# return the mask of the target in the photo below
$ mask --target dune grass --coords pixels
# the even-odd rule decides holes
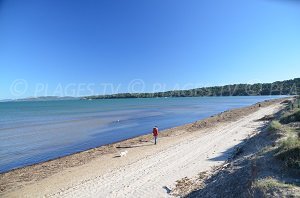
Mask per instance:
[[[300,141],[298,137],[289,137],[286,139],[281,141],[280,145],[275,155],[277,159],[279,159],[284,162],[284,164],[286,167],[299,169],[300,171]]]
[[[255,195],[257,196],[252,195],[252,197],[287,197],[288,193],[289,195],[292,190],[296,187],[291,184],[287,184],[270,177],[268,178],[260,179],[254,182],[252,188],[257,192],[261,192],[258,194]],[[290,196],[293,197],[295,196]]]
[[[280,130],[284,135],[286,137],[280,140],[277,150],[275,154],[275,157],[280,160],[283,161],[285,167],[290,168],[295,168],[300,170],[300,140],[299,131],[297,131],[297,129],[289,127],[288,125],[284,125],[286,124],[294,122],[299,122],[300,120],[300,109],[298,108],[294,108],[291,110],[289,110],[279,118],[279,123],[278,121],[274,121],[270,124],[269,129],[271,131],[278,131]],[[298,103],[297,99],[293,104],[294,107]]]
[[[291,112],[288,113],[284,115],[280,118],[280,123],[285,124],[287,124],[293,122],[300,122],[300,109],[297,108]]]
[[[273,134],[279,135],[281,138],[276,144],[277,148],[273,156],[280,160],[281,160],[286,168],[295,168],[300,170],[300,133],[299,129],[296,129],[286,124],[294,122],[300,122],[300,108],[294,108],[291,110],[288,105],[283,113],[277,120],[273,120],[268,126],[267,131]],[[295,107],[298,102],[297,100],[292,103]]]
[[[282,130],[283,128],[282,124],[278,121],[274,120],[275,121],[272,121],[268,127],[267,131],[268,130],[270,132],[278,132]]]
[[[256,181],[253,186],[263,190],[264,191],[268,191],[269,189],[276,188],[291,188],[294,186],[290,184],[286,184],[279,181],[273,178],[264,178],[266,179],[261,179]]]

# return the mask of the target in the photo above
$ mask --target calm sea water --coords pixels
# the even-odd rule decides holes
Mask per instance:
[[[277,98],[281,96],[251,96],[249,97],[214,97],[180,98],[162,98],[140,99],[89,100],[50,101],[34,102],[4,102],[0,103],[0,172],[4,172],[16,168],[44,161],[102,145],[118,141],[151,132],[153,126],[158,125],[160,129],[164,129],[192,122],[229,109],[247,106],[268,99]]]

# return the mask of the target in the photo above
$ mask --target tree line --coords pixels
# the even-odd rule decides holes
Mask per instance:
[[[164,92],[146,93],[122,93],[106,95],[102,95],[88,96],[80,99],[106,99],[129,98],[145,98],[168,97],[190,97],[213,96],[249,96],[272,95],[300,95],[300,78],[296,78],[289,80],[282,81],[278,81],[271,83],[267,83],[245,84],[236,84],[220,86],[207,87],[185,90],[173,90]]]

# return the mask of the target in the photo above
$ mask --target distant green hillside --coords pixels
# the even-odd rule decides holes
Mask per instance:
[[[149,93],[122,93],[109,95],[105,95],[89,96],[81,99],[106,99],[129,98],[142,98],[165,97],[188,97],[211,96],[247,96],[270,95],[300,95],[300,78],[296,78],[292,80],[278,81],[271,83],[242,84],[238,84],[219,86],[199,88],[187,90],[176,90],[163,92]]]

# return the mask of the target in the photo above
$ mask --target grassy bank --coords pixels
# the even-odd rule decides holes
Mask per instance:
[[[257,121],[265,122],[265,127],[258,130],[261,132],[246,140],[244,144],[237,147],[231,159],[225,164],[219,167],[216,167],[213,173],[197,184],[193,184],[194,191],[183,195],[185,197],[300,197],[300,115],[300,101],[299,97],[288,100],[282,102],[283,108],[280,112],[274,115],[265,116]]]
[[[279,172],[275,172],[274,177],[264,177],[256,179],[253,184],[252,187],[254,195],[266,197],[295,197],[299,196],[299,183],[298,179],[300,175],[300,118],[299,97],[293,100],[288,102],[285,108],[277,119],[271,122],[266,132],[272,133],[278,137],[273,144],[271,148],[267,148],[271,154],[271,160],[278,163],[279,167]],[[269,156],[265,154],[260,156],[267,159]]]

